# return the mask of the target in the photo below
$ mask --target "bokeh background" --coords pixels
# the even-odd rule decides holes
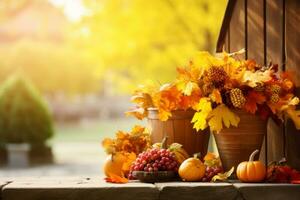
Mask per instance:
[[[176,67],[184,65],[196,51],[205,50],[214,53],[217,39],[227,2],[226,0],[153,0],[149,1],[143,0],[0,0],[0,89],[12,77],[22,77],[38,92],[50,111],[53,128],[53,136],[45,141],[45,145],[49,147],[53,157],[51,163],[40,163],[23,168],[9,167],[5,161],[5,150],[0,153],[0,177],[19,176],[67,176],[102,175],[101,167],[106,155],[101,146],[101,140],[106,137],[112,137],[117,130],[130,130],[131,125],[138,124],[146,125],[146,121],[138,121],[124,116],[124,112],[130,107],[130,95],[138,85],[150,82],[161,84],[171,80],[175,77]],[[29,119],[36,108],[32,108],[12,117],[24,123]],[[27,123],[26,127],[31,130],[37,129],[36,125]],[[2,115],[6,115],[9,105],[4,104]],[[0,146],[5,149],[6,142],[0,138]],[[14,131],[14,134],[22,135],[24,131]],[[8,99],[16,98],[12,92]],[[21,100],[18,104],[26,104],[26,100]],[[21,93],[18,89],[14,93]],[[15,124],[9,124],[14,128]]]

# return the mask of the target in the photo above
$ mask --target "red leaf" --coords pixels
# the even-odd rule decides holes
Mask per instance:
[[[249,113],[255,114],[255,113],[257,109],[257,104],[262,104],[266,101],[266,97],[262,94],[258,92],[254,91],[250,91],[247,96],[247,100],[244,107],[246,111],[251,112]]]

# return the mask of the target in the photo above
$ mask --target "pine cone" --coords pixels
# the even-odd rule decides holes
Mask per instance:
[[[237,108],[242,108],[246,102],[246,100],[242,92],[243,91],[238,88],[235,88],[230,91],[230,99],[231,101],[233,106]]]
[[[280,98],[278,94],[272,94],[270,98],[270,102],[273,103],[277,103],[278,102]]]
[[[270,89],[272,93],[276,94],[280,94],[281,90],[281,87],[279,85],[275,84],[276,85],[271,85]]]
[[[225,82],[228,77],[227,73],[225,71],[222,67],[218,67],[214,66],[210,68],[206,71],[205,78],[204,78],[206,83],[212,83],[216,88],[220,88],[220,87],[224,86]]]

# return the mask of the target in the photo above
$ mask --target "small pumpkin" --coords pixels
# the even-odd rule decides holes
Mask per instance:
[[[260,150],[256,150],[250,155],[249,160],[250,161],[245,161],[241,163],[238,165],[236,173],[239,180],[243,182],[260,182],[264,180],[266,175],[266,168],[264,164],[260,161],[254,161],[255,154],[256,155],[259,151]]]
[[[186,159],[187,160],[183,161],[179,168],[178,172],[180,177],[185,181],[199,181],[204,177],[205,173],[206,167],[197,157],[198,156],[194,156],[194,157]]]
[[[136,156],[134,153],[130,153],[118,152],[110,155],[109,155],[105,161],[104,166],[104,172],[107,177],[110,177],[112,173],[113,174],[118,176],[123,177],[127,175],[129,171],[129,168],[132,163],[136,158]]]

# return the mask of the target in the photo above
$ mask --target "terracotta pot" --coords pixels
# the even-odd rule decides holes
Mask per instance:
[[[259,116],[251,114],[241,111],[236,111],[236,113],[240,118],[240,122],[238,127],[232,127],[223,129],[220,133],[214,133],[214,135],[219,153],[222,163],[224,170],[229,170],[233,166],[236,168],[239,163],[243,161],[247,161],[251,153],[256,149],[260,150],[264,139],[264,137],[267,132],[267,120],[262,120]]]
[[[207,151],[209,138],[210,134],[209,135],[209,130],[201,131],[197,131],[193,129],[193,125],[191,121],[195,111],[190,110],[186,111],[180,110],[172,112],[172,116],[166,121],[160,121],[158,115],[157,109],[149,109],[148,120],[149,125],[151,129],[151,138],[153,143],[161,142],[164,137],[168,135],[168,145],[174,142],[182,144],[184,149],[191,155],[195,153],[201,152],[202,156],[206,155]]]

